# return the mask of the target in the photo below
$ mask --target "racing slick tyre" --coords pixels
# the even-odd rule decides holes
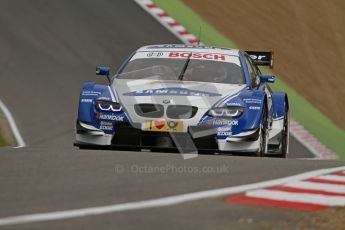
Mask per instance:
[[[266,104],[264,104],[263,111],[262,119],[260,124],[259,137],[260,143],[258,151],[256,152],[256,156],[261,157],[263,157],[265,154],[267,150],[267,134],[268,136],[267,128],[268,124],[267,113],[267,108]]]
[[[288,154],[289,142],[289,117],[288,108],[285,108],[284,121],[283,125],[282,136],[281,140],[279,153],[278,157],[285,158],[286,158],[287,154]]]

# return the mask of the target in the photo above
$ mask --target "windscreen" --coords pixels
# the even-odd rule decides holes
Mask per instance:
[[[132,58],[117,77],[119,79],[145,79],[170,80],[193,81],[235,84],[245,84],[245,78],[238,57],[234,56],[219,54],[180,52],[137,52]]]

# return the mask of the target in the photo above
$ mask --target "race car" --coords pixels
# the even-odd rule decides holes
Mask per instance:
[[[289,147],[289,106],[287,93],[281,92],[273,92],[268,84],[275,82],[275,77],[271,75],[263,75],[258,67],[262,65],[273,66],[273,52],[259,52],[194,45],[163,44],[144,46],[133,52],[116,73],[110,78],[110,67],[96,67],[96,74],[106,76],[109,84],[84,83],[80,94],[78,114],[76,125],[76,140],[75,145],[81,148],[115,148],[119,147],[154,150],[176,149],[184,153],[199,151],[209,151],[217,153],[252,153],[258,156],[274,154],[281,157],[286,157]]]

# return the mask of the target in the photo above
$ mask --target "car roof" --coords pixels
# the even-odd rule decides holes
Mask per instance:
[[[175,44],[160,44],[156,45],[152,45],[144,46],[138,49],[137,52],[154,52],[161,51],[159,52],[166,51],[171,51],[182,52],[180,51],[188,52],[192,52],[213,53],[224,54],[226,55],[239,56],[239,54],[240,50],[237,49],[221,48],[209,46],[199,45],[195,45]]]

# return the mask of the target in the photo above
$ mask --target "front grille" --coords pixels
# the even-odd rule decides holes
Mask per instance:
[[[135,110],[138,115],[143,117],[154,118],[159,118],[163,116],[164,112],[164,108],[162,105],[156,104],[143,103],[141,104],[135,104],[134,107]]]
[[[141,130],[139,129],[133,128],[131,124],[122,122],[117,122],[114,128],[115,134],[112,141],[113,144],[121,145],[140,146],[141,142],[140,138],[141,132]]]
[[[194,117],[197,112],[198,108],[194,106],[182,105],[169,105],[167,108],[167,117],[173,119],[189,119],[193,117]]]

